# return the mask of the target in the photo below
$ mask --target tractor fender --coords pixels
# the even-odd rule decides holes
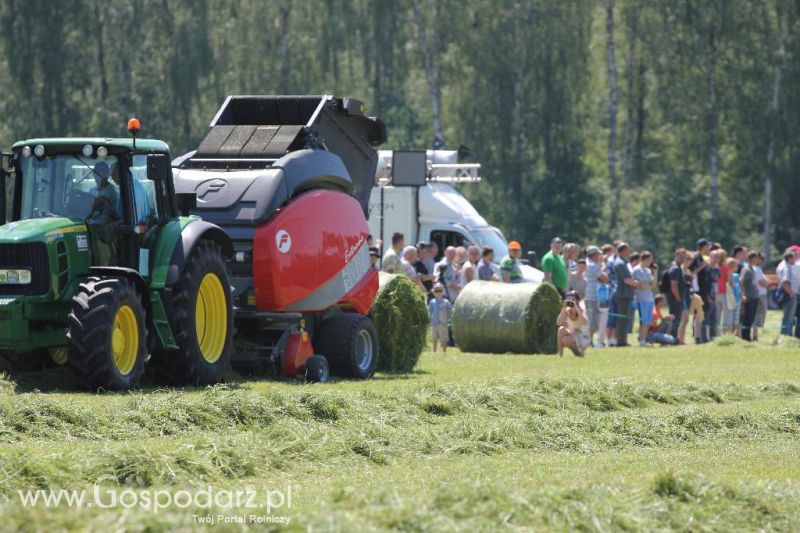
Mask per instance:
[[[172,254],[166,280],[166,286],[172,286],[178,281],[186,266],[187,261],[193,249],[201,239],[211,240],[218,244],[227,258],[232,258],[234,251],[230,237],[220,227],[205,221],[197,220],[189,223],[183,229],[179,240]]]
[[[148,343],[155,338],[155,324],[153,318],[153,312],[147,284],[139,272],[131,268],[111,266],[93,266],[89,268],[89,275],[106,276],[114,276],[126,278],[134,284],[141,295],[143,305],[146,315],[146,321],[148,328]]]

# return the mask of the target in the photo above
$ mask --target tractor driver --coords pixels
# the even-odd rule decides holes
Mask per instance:
[[[115,244],[117,232],[121,217],[118,210],[119,202],[119,193],[116,187],[109,182],[111,170],[106,162],[100,161],[94,167],[93,171],[96,184],[94,205],[87,221],[91,236],[94,259],[98,265],[109,265],[116,263],[115,252]]]

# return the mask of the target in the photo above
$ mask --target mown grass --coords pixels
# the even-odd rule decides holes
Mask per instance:
[[[800,528],[800,452],[797,443],[800,432],[800,350],[791,342],[776,344],[765,334],[756,346],[726,339],[696,348],[592,350],[587,358],[424,353],[418,372],[405,377],[383,376],[368,382],[345,381],[312,386],[286,382],[237,379],[228,384],[199,390],[145,390],[132,393],[95,395],[66,392],[67,381],[57,373],[0,382],[0,530],[196,530],[195,510],[174,508],[160,510],[22,507],[17,491],[26,489],[112,487],[177,491],[210,485],[218,489],[301,487],[288,514],[292,530],[586,530],[796,530]],[[242,509],[214,509],[227,516],[253,513]],[[239,530],[247,526],[217,523],[213,530]]]

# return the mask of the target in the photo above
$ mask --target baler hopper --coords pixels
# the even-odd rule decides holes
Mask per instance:
[[[327,96],[230,96],[219,110],[198,149],[172,162],[176,192],[196,194],[196,207],[190,211],[219,226],[232,238],[235,254],[230,266],[234,294],[236,331],[233,367],[250,372],[273,369],[284,375],[326,380],[328,367],[338,375],[359,378],[370,377],[377,362],[377,334],[367,314],[378,290],[377,271],[370,268],[367,243],[367,207],[378,156],[373,147],[385,141],[385,127],[380,120],[363,115],[364,105],[357,100]]]

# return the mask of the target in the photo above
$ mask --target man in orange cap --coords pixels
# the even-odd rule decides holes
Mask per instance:
[[[520,258],[522,249],[520,243],[516,241],[510,241],[508,245],[508,255],[503,258],[500,263],[500,268],[503,282],[510,283],[519,283],[523,282],[523,279],[518,259]]]

